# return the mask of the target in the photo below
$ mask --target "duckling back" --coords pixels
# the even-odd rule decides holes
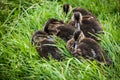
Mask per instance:
[[[64,40],[65,41],[67,41],[72,38],[74,31],[75,33],[75,28],[74,30],[73,26],[66,24],[62,26],[60,26],[56,29],[58,30],[57,36]]]
[[[97,36],[97,34],[103,34],[103,30],[99,22],[94,19],[93,17],[89,16],[84,16],[82,21],[81,28],[81,29],[86,37],[91,38],[97,41],[99,41],[97,37],[94,36]]]
[[[49,55],[53,57],[53,58],[57,60],[61,60],[62,58],[61,54],[57,47],[55,46],[55,42],[48,39],[44,40],[41,42],[41,47],[37,47],[37,49],[36,47],[37,51],[41,57],[44,57],[48,59]]]
[[[84,39],[79,43],[77,48],[76,51],[73,52],[73,56],[75,53],[75,57],[79,58],[81,56],[85,58],[86,59],[94,60],[95,59],[98,61],[105,63],[109,65],[113,62],[108,58],[107,53],[105,53],[105,52],[98,43],[94,40],[90,38],[86,38]]]
[[[61,60],[62,58],[61,54],[57,47],[55,46],[55,42],[53,38],[47,35],[48,34],[42,31],[37,31],[33,34],[31,42],[33,46],[34,45],[36,49],[36,50],[40,56],[45,58],[48,59],[49,59],[49,55],[55,59],[57,60]]]

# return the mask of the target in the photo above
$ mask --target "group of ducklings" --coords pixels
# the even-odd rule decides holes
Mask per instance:
[[[90,12],[82,8],[76,7],[78,8],[70,8],[72,7],[68,4],[64,4],[63,7],[63,11],[65,12],[66,16],[70,10],[72,10],[72,14],[71,19],[68,23],[64,23],[64,21],[53,18],[50,18],[46,23],[43,30],[39,30],[34,33],[32,37],[32,46],[33,44],[36,48],[36,49],[40,56],[49,59],[49,57],[47,56],[51,55],[54,59],[61,60],[62,58],[61,51],[60,53],[59,49],[55,46],[52,45],[56,44],[54,38],[53,39],[52,35],[55,35],[59,37],[65,41],[67,42],[66,47],[71,54],[75,57],[79,59],[82,57],[86,59],[95,60],[102,62],[109,65],[113,62],[108,58],[108,57],[104,50],[103,50],[99,44],[100,40],[97,36],[97,34],[103,34],[103,30],[97,18]]]

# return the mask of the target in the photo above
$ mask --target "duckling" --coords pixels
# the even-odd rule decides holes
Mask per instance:
[[[76,8],[72,8],[69,4],[64,4],[63,6],[63,10],[67,15],[68,12],[72,10],[72,11],[74,15],[74,12],[79,12],[84,16],[89,15],[93,17],[97,20],[97,19],[92,13],[85,9],[77,7]],[[70,10],[70,9],[71,9],[71,10]]]
[[[74,12],[74,13],[70,22],[68,23],[73,26],[75,26],[79,31],[81,29],[86,37],[92,38],[93,39],[97,41],[101,41],[99,39],[95,37],[97,34],[102,34],[103,32],[103,30],[101,26],[97,20],[93,17],[88,15],[84,16],[81,16],[83,15],[79,12]]]
[[[66,46],[68,50],[72,53],[73,56],[79,59],[81,57],[85,58],[86,59],[94,60],[94,59],[100,62],[102,62],[108,65],[110,65],[112,62],[108,57],[106,53],[105,52],[96,41],[90,38],[86,38],[83,33],[82,31],[78,30],[76,31],[75,31],[73,36],[75,36],[73,38],[68,41]]]
[[[48,59],[50,58],[47,56],[51,55],[54,59],[59,60],[63,59],[62,58],[62,56],[60,52],[57,47],[53,46],[54,44],[55,46],[55,41],[54,40],[51,36],[47,36],[49,35],[43,31],[38,31],[40,30],[37,31],[33,34],[31,42],[33,46],[34,45],[36,49],[40,56],[45,58]]]
[[[55,35],[61,38],[65,41],[67,41],[72,38],[72,36],[75,30],[74,27],[68,24],[63,23],[62,21],[57,21],[59,20],[55,19],[51,18],[53,19],[49,19],[46,24],[44,28],[44,31],[50,35]]]
[[[97,18],[90,12],[89,11],[82,8],[81,8],[77,7],[79,8],[74,8],[72,11],[74,12],[72,13],[79,12],[84,16],[88,15],[96,19],[97,21]]]
[[[44,27],[44,31],[50,35],[56,34],[57,33],[57,29],[55,29],[59,26],[64,24],[65,23],[61,20],[59,20],[52,18],[50,18],[46,23]]]

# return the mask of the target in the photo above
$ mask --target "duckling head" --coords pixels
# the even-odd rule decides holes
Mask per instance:
[[[63,6],[63,10],[66,14],[67,16],[67,12],[68,13],[70,9],[70,5],[68,4],[64,4]]]
[[[50,30],[49,30],[51,27],[51,31],[54,32],[56,30],[52,30],[52,27],[59,26],[57,25],[64,24],[64,22],[60,20],[60,21],[56,19],[52,18],[50,18],[46,23],[44,27],[44,30],[42,31],[44,31],[49,34],[50,34]]]
[[[80,40],[82,40],[86,37],[85,36],[81,30],[76,30],[73,35],[74,40],[75,42],[73,47],[75,48],[73,49],[77,49],[78,44],[82,41]]]
[[[82,19],[82,14],[79,12],[74,12],[73,17],[72,15],[72,20],[75,21],[75,27],[79,28],[77,29],[80,30],[80,26]]]
[[[47,38],[47,36],[45,32],[41,31],[39,31],[39,30],[35,32],[32,37],[31,44],[34,45],[35,45],[42,41],[46,38]]]
[[[74,40],[79,42],[85,38],[85,36],[81,30],[76,30],[73,35],[74,36]]]

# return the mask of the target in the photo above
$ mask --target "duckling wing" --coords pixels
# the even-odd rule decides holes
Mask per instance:
[[[89,45],[83,42],[81,42],[78,46],[78,48],[80,48],[82,53],[82,57],[86,58],[93,57],[93,55],[91,51],[91,47],[89,47]]]
[[[42,43],[41,41],[42,47],[38,49],[38,51],[39,55],[48,59],[49,54],[50,55],[55,59],[60,60],[62,57],[59,50],[58,49],[55,45],[55,42],[50,40],[44,40]]]
[[[93,15],[93,14],[85,9],[81,8],[77,7],[79,8],[75,8],[74,7],[73,12],[80,12],[83,16],[88,15],[94,16]]]
[[[96,37],[97,35],[98,34],[102,32],[103,32],[103,30],[99,24],[95,21],[91,19],[89,20],[83,20],[82,22],[81,29],[86,37],[92,38],[93,39],[97,41],[98,41],[100,40]]]

